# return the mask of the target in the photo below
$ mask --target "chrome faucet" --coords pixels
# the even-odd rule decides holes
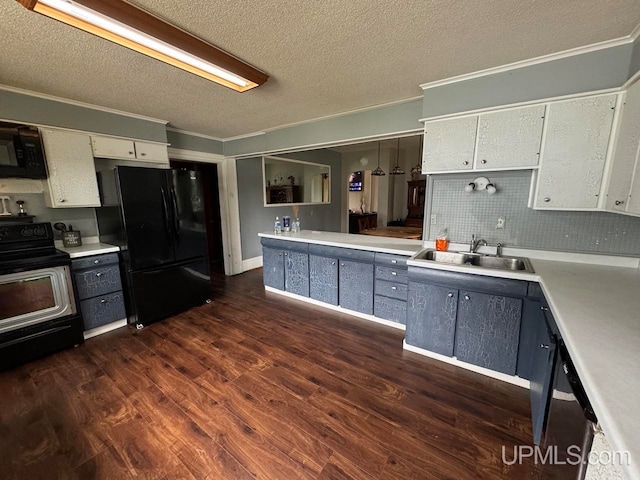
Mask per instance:
[[[503,247],[502,243],[497,243],[496,250],[496,255],[497,257],[501,257],[502,255],[502,247]]]
[[[481,244],[483,245],[481,246],[487,246],[487,241],[483,239],[477,240],[476,241],[475,234],[472,234],[472,238],[469,245],[469,249],[470,253],[476,253],[476,251]]]

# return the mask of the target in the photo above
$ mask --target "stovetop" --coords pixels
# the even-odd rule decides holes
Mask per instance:
[[[56,249],[54,245],[53,233],[50,222],[24,225],[9,225],[0,227],[0,273],[4,273],[29,270],[70,264],[70,258],[68,254]]]

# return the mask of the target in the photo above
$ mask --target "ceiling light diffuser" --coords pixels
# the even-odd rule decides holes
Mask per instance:
[[[98,36],[232,89],[241,92],[260,86],[268,80],[269,76],[231,55],[123,0],[16,0],[26,8]]]

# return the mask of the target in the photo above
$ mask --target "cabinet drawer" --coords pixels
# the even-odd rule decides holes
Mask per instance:
[[[376,317],[406,325],[407,311],[407,303],[401,300],[389,298],[381,295],[376,295],[374,301],[374,314]]]
[[[322,245],[310,244],[309,247],[309,253],[328,257],[370,263],[374,263],[375,253],[371,251],[352,249]]]
[[[97,268],[74,273],[74,277],[78,292],[79,299],[82,300],[122,290],[122,286],[119,269],[117,265],[112,265],[101,268]]]
[[[113,253],[105,254],[86,257],[81,258],[72,260],[72,265],[74,272],[82,269],[93,268],[99,266],[115,264],[119,263],[118,253]]]
[[[376,279],[389,281],[398,283],[407,284],[408,280],[407,271],[404,269],[399,268],[383,267],[376,264]]]
[[[401,268],[406,269],[409,256],[404,256],[382,253],[375,253],[375,261],[376,265],[381,265],[396,268]]]
[[[407,293],[408,289],[406,284],[395,282],[390,282],[378,280],[375,283],[375,294],[398,299],[405,301],[407,300]]]
[[[122,291],[118,291],[113,293],[81,301],[80,305],[85,331],[126,318],[126,313]]]

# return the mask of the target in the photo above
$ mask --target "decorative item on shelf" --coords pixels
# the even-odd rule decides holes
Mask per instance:
[[[394,168],[390,171],[390,175],[404,175],[405,171],[399,166],[399,160],[400,142],[400,138],[397,139],[396,158],[396,164]]]
[[[410,172],[411,172],[412,180],[416,181],[417,180],[418,180],[422,173],[422,158],[423,144],[423,140],[421,137],[419,144],[419,160],[418,164],[413,167]]]
[[[497,190],[494,184],[490,182],[490,180],[486,177],[477,177],[474,181],[467,184],[464,188],[466,192],[470,193],[475,191],[479,191],[486,190],[489,195],[495,194]]]
[[[380,168],[380,149],[381,145],[379,141],[378,143],[378,147],[377,158],[378,160],[376,169],[372,171],[371,175],[374,176],[385,176],[385,172]]]
[[[295,184],[295,177],[293,176],[289,176],[288,179],[289,180],[291,185],[294,186]]]
[[[0,196],[0,200],[2,205],[2,212],[0,213],[0,217],[11,217],[12,215],[8,208],[8,206],[10,203],[10,197],[8,196]]]
[[[17,206],[18,204],[19,210],[18,217],[24,217],[28,216],[28,213],[25,211],[24,206],[25,202],[23,200],[20,200],[16,201]]]

